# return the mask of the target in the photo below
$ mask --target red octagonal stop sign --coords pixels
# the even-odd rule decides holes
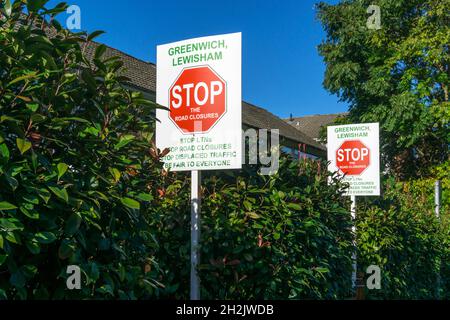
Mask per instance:
[[[351,141],[346,141],[337,149],[336,154],[336,165],[344,174],[349,175],[359,175],[369,166],[370,162],[370,151],[361,141],[357,140],[349,140]]]
[[[208,66],[201,66],[184,69],[169,90],[169,100],[170,118],[183,133],[201,133],[209,131],[219,120],[226,113],[226,82]]]

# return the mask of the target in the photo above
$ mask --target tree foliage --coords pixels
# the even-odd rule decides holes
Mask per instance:
[[[324,87],[350,104],[349,122],[380,122],[382,157],[387,169],[401,179],[428,175],[431,167],[448,159],[448,144],[450,140],[449,66],[450,20],[450,0],[379,0],[375,1],[347,0],[333,6],[321,2],[318,6],[318,16],[326,32],[326,39],[318,48],[326,64]],[[381,30],[369,30],[366,24],[369,15],[366,11],[369,5],[378,5],[381,10]]]

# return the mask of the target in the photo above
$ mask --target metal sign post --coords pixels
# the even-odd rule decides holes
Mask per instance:
[[[353,253],[352,258],[353,262],[352,264],[353,268],[352,273],[352,287],[355,291],[356,286],[357,272],[357,264],[356,243],[356,220],[355,222],[356,216],[356,197],[355,195],[351,195],[351,214],[353,221],[352,231],[355,236],[354,244],[355,248],[355,250]]]
[[[156,147],[162,150],[169,148],[170,152],[163,157],[164,168],[173,171],[191,171],[191,219],[190,296],[191,300],[201,300],[200,279],[198,271],[200,262],[201,196],[201,171],[208,170],[242,169],[242,102],[241,33],[231,33],[184,40],[157,46],[157,69],[156,104],[166,107],[156,109]]]
[[[442,181],[438,180],[435,183],[435,213],[436,217],[440,222],[440,216],[441,196],[441,182]],[[436,291],[436,295],[438,299],[440,299],[441,285],[441,275],[442,261],[439,261],[439,265],[438,269],[436,283],[437,281]]]
[[[441,181],[439,180],[438,179],[435,183],[435,214],[438,219],[440,218],[440,214],[441,196]]]
[[[198,273],[198,267],[200,260],[199,252],[199,248],[201,217],[200,218],[201,210],[201,197],[200,193],[201,177],[201,171],[193,170],[191,173],[191,263],[190,286],[190,296],[191,300],[200,300],[200,279]]]
[[[344,175],[342,181],[350,184],[346,194],[351,197],[351,213],[353,221],[352,232],[355,236],[353,243],[354,249],[352,256],[352,287],[354,291],[362,293],[362,283],[357,283],[362,277],[357,278],[357,259],[356,222],[356,196],[379,196],[381,187],[380,180],[380,162],[379,139],[379,123],[361,123],[327,127],[327,141],[328,143],[327,152],[329,164],[328,169],[329,172],[338,172]]]

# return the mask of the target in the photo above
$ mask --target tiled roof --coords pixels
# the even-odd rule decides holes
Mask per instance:
[[[136,58],[108,46],[103,56],[107,58],[111,57],[116,56],[120,57],[124,65],[124,71],[123,75],[131,79],[131,83],[129,84],[141,90],[156,93],[156,65]],[[95,42],[90,42],[86,49],[87,56],[93,58],[96,49],[100,44]]]
[[[242,106],[242,120],[244,125],[259,129],[279,129],[280,135],[292,141],[294,145],[299,143],[308,145],[312,154],[323,156],[325,148],[321,145],[302,132],[293,128],[278,117],[266,110],[243,101]],[[152,63],[141,60],[116,49],[106,46],[106,50],[104,54],[105,58],[116,56],[120,57],[124,65],[123,75],[130,79],[129,85],[140,91],[144,91],[154,96],[156,92],[156,65]],[[93,60],[96,48],[101,44],[96,42],[90,42],[85,49],[86,55]],[[51,26],[44,29],[50,37],[55,36],[55,31]]]
[[[322,126],[326,126],[330,124],[335,121],[338,117],[347,115],[344,113],[339,113],[337,114],[333,114],[313,115],[301,117],[296,117],[289,119],[285,119],[286,122],[297,129],[306,134],[310,137],[314,139],[319,139],[320,130]]]
[[[279,129],[281,135],[287,138],[296,142],[303,143],[324,150],[324,148],[318,143],[302,132],[294,128],[288,124],[283,121],[279,118],[268,111],[262,108],[253,105],[243,101],[243,109],[242,119],[243,123],[251,127],[266,129]]]

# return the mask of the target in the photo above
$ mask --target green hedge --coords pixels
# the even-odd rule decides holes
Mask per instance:
[[[202,283],[202,297],[208,299],[284,299],[291,298],[328,299],[348,296],[351,288],[351,220],[348,209],[349,203],[347,197],[342,197],[343,185],[334,176],[335,185],[327,185],[328,173],[318,173],[318,168],[325,163],[311,161],[301,162],[282,159],[278,174],[273,176],[259,176],[254,167],[246,167],[242,170],[226,174],[206,173],[203,184],[200,275]],[[157,205],[162,210],[154,222],[154,234],[160,244],[156,257],[161,269],[165,270],[165,276],[159,280],[167,285],[166,290],[161,293],[163,297],[187,298],[189,274],[189,209],[186,183],[179,181],[170,187]]]
[[[381,290],[365,290],[369,299],[423,299],[450,298],[449,286],[450,282],[450,224],[448,188],[449,180],[447,176],[436,176],[442,180],[444,188],[440,220],[436,217],[434,211],[434,185],[435,179],[427,179],[398,183],[389,180],[383,185],[384,195],[375,201],[363,203],[358,206],[357,230],[358,242],[358,260],[363,273],[368,265],[380,265],[382,274]],[[438,290],[438,276],[441,282],[440,290]]]
[[[335,187],[327,185],[327,174],[319,174],[322,164],[306,161],[301,162],[282,159],[279,173],[272,177],[258,176],[254,168],[246,167],[240,172],[208,173],[203,182],[203,209],[201,258],[202,297],[210,299],[287,299],[350,299],[351,258],[349,200],[342,196],[343,186],[335,179]],[[381,269],[381,290],[366,290],[367,299],[422,299],[449,298],[450,271],[448,178],[443,174],[435,176],[443,181],[443,196],[440,220],[436,219],[434,212],[434,178],[400,183],[390,180],[383,182],[383,197],[358,198],[357,222],[358,269],[364,272],[369,265],[378,265]],[[165,275],[159,280],[167,285],[159,297],[187,298],[189,293],[189,185],[184,175],[173,182],[156,205],[163,212],[153,222],[155,235],[161,244],[156,256]],[[440,292],[437,285],[438,273],[441,281]]]
[[[93,61],[86,59],[85,47],[98,33],[87,35],[83,33],[75,34],[63,29],[53,20],[54,36],[50,39],[41,28],[43,16],[65,11],[66,5],[59,6],[51,12],[40,7],[47,1],[28,1],[29,16],[22,16],[26,1],[15,1],[13,7],[7,2],[1,13],[6,18],[0,20],[0,299],[127,298],[143,298],[151,296],[160,285],[156,278],[157,271],[152,254],[156,245],[142,210],[154,196],[146,181],[160,180],[160,164],[150,156],[152,113],[156,106],[143,98],[141,94],[124,89],[124,79],[120,74],[123,63],[117,58],[104,58],[105,46],[98,46]],[[77,265],[82,269],[84,282],[81,290],[66,290],[67,265]]]

